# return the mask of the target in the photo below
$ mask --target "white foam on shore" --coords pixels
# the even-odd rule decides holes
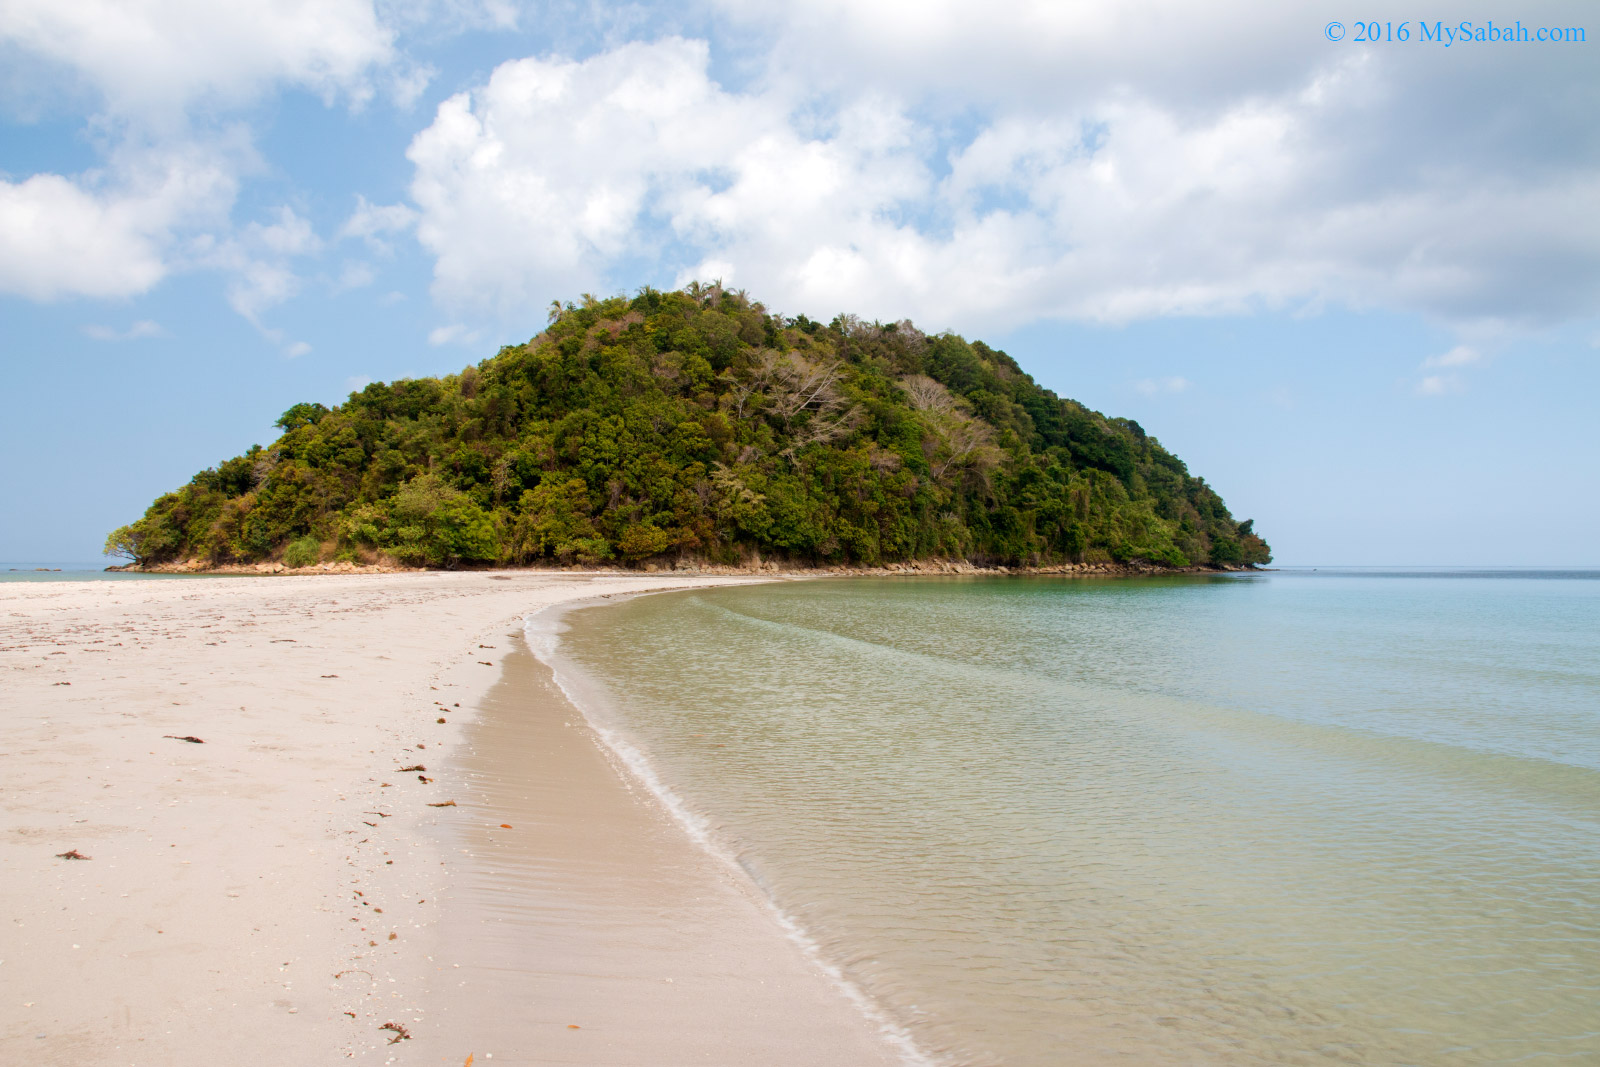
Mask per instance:
[[[592,711],[598,699],[577,676],[577,671],[560,654],[560,635],[567,629],[562,616],[571,609],[593,605],[579,602],[555,605],[524,617],[524,635],[533,654],[551,670],[554,681],[618,764],[653,796],[698,847],[748,881],[788,939],[802,951],[887,1040],[908,1067],[936,1067],[939,1062],[920,1049],[909,1032],[892,1018],[864,991],[823,955],[817,941],[773,899],[766,889],[739,860],[735,852],[719,840],[708,820],[688,806],[658,775],[647,755]]]

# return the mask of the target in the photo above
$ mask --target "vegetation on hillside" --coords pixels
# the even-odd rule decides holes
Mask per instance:
[[[1173,566],[1267,563],[1270,549],[1247,521],[1235,522],[1218,495],[1132,420],[1108,418],[1038,386],[1008,355],[952,334],[925,335],[907,322],[884,325],[841,315],[829,324],[775,315],[739,292],[695,284],[683,290],[554,305],[548,330],[454,376],[371,384],[337,408],[297,403],[278,422],[282,437],[200,473],[108,537],[107,550],[146,565],[196,558],[211,563],[389,558],[411,565],[633,562],[687,556],[731,564],[758,555],[800,563],[877,563],[932,557],[1010,564],[1143,560]]]

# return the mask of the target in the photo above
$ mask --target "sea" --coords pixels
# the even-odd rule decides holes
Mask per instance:
[[[824,579],[662,594],[566,613],[542,640],[559,680],[606,739],[706,847],[747,871],[794,934],[878,1020],[916,1048],[910,1058],[941,1065],[1441,1065],[1600,1063],[1600,572],[1319,568],[1160,578],[948,577]]]
[[[0,582],[113,581],[182,578],[186,579],[203,576],[107,571],[105,563],[77,561],[45,563],[31,562],[0,562]]]

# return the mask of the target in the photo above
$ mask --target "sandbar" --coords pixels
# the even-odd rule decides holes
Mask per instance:
[[[723,1064],[895,1064],[901,1053],[788,936],[748,880],[695,845],[603,747],[521,639],[522,617],[552,605],[598,596],[741,582],[752,578],[517,571],[0,584],[0,923],[0,1062],[33,1064],[404,1063]]]

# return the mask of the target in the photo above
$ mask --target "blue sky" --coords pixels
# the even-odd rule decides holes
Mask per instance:
[[[1326,37],[1332,10],[1252,3],[763,3],[723,0],[658,7],[450,0],[404,5],[360,1],[0,0],[0,355],[9,404],[0,427],[0,560],[94,559],[106,532],[197,471],[273,437],[272,419],[300,399],[335,403],[367,381],[454,371],[538,332],[550,301],[721,276],[779,311],[825,319],[844,311],[982,338],[1010,352],[1045,385],[1109,413],[1136,418],[1257,523],[1284,563],[1600,565],[1600,437],[1593,428],[1600,370],[1600,26],[1585,3],[1543,4],[1523,25],[1584,28],[1584,43],[1461,42],[1360,44]],[[1484,28],[1502,11],[1464,0],[1449,15]]]

